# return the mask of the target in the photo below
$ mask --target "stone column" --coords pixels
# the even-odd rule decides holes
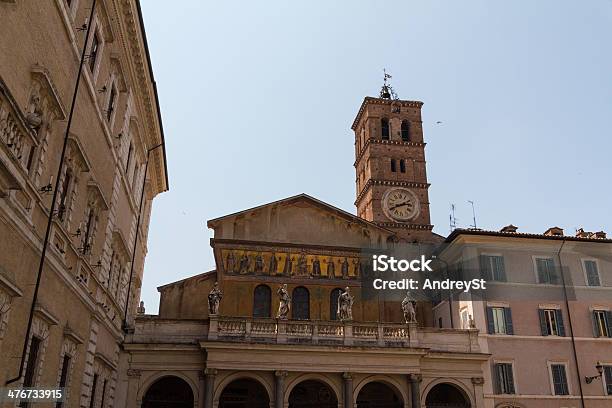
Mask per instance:
[[[275,408],[284,408],[284,378],[288,375],[287,371],[278,370],[274,372],[275,378]]]
[[[420,383],[423,377],[419,374],[411,374],[407,377],[410,384],[411,404],[411,408],[421,408]]]
[[[207,368],[204,370],[205,380],[205,399],[204,408],[213,408],[214,394],[214,387],[215,377],[217,373],[217,370],[213,368]]]
[[[345,372],[342,374],[343,382],[343,395],[344,403],[343,408],[353,408],[353,381],[352,376],[350,372]]]
[[[474,390],[475,408],[480,408],[484,407],[484,391],[483,389],[485,381],[483,377],[472,377],[471,380]]]
[[[200,371],[199,372],[199,385],[199,391],[198,408],[205,408],[206,390],[206,375],[204,370]]]

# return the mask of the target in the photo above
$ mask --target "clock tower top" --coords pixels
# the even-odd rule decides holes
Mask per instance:
[[[433,233],[430,219],[427,176],[421,114],[422,102],[399,99],[387,80],[391,77],[385,73],[384,83],[378,97],[365,97],[352,126],[355,136],[356,201],[357,213],[360,217],[396,232],[396,239],[401,242],[416,242],[429,243],[438,241],[439,237]]]

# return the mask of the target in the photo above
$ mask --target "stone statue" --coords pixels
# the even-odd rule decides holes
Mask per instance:
[[[254,271],[255,273],[259,273],[263,272],[264,266],[262,255],[258,253],[255,258],[255,262]]]
[[[361,276],[362,266],[360,260],[361,259],[357,259],[353,261],[354,266],[353,273],[354,271],[354,276],[357,278]]]
[[[404,318],[406,323],[417,323],[416,312],[416,301],[412,300],[409,290],[406,295],[401,304],[402,309]]]
[[[348,273],[349,265],[347,258],[345,258],[341,266],[342,278],[344,279],[348,279],[349,277]]]
[[[290,310],[291,302],[291,298],[287,289],[287,284],[282,284],[279,288],[277,292],[279,299],[279,307],[278,311],[277,318],[281,320],[287,320]]]
[[[144,301],[141,300],[138,307],[137,308],[137,314],[140,315],[144,315],[145,313],[145,308]]]
[[[235,271],[235,259],[232,251],[230,251],[227,257],[226,262],[226,272],[229,273],[234,273]]]
[[[475,329],[476,327],[476,325],[472,315],[469,315],[468,325],[470,329]]]
[[[41,127],[42,123],[42,112],[40,96],[39,92],[34,92],[31,96],[29,101],[28,112],[26,115],[26,121],[29,126],[33,129],[37,131]]]
[[[313,262],[312,269],[312,276],[319,277],[321,274],[320,262],[318,258],[315,258]]]
[[[332,279],[336,276],[334,276],[335,272],[335,264],[333,258],[330,258],[327,265],[327,277],[331,279]]]
[[[291,254],[287,254],[284,265],[283,272],[284,275],[290,276],[292,272],[292,261]]]
[[[354,302],[354,298],[349,291],[349,287],[346,287],[344,291],[338,298],[338,302],[337,315],[340,321],[348,321],[352,320],[352,307]]]
[[[223,296],[223,292],[218,288],[218,282],[215,282],[213,287],[211,291],[210,291],[208,295],[209,315],[217,315],[219,310],[220,302]]]
[[[247,254],[246,253],[241,256],[239,263],[239,274],[247,274],[249,271],[249,259]]]
[[[273,252],[270,258],[269,267],[269,269],[268,270],[270,275],[273,275],[277,273],[277,267],[278,263],[277,260],[275,252],[274,254]]]
[[[304,253],[301,253],[298,259],[297,270],[298,277],[299,276],[307,276],[308,274],[308,267],[306,257]]]

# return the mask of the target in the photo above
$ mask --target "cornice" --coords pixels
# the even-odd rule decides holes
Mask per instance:
[[[404,229],[421,230],[425,230],[430,231],[433,229],[433,225],[429,224],[409,224],[393,222],[389,221],[391,222],[376,222],[377,224],[386,228]]]
[[[375,185],[382,186],[414,188],[428,189],[430,187],[430,183],[407,182],[401,181],[383,180],[369,179],[355,200],[354,205],[357,206],[363,198],[368,189]]]
[[[362,148],[358,153],[355,161],[353,165],[356,167],[358,163],[364,154],[367,148],[371,144],[392,145],[396,146],[411,147],[420,147],[425,148],[426,144],[425,142],[415,142],[409,141],[409,142],[393,140],[385,140],[373,138],[368,138],[366,142]]]
[[[420,101],[398,100],[394,100],[386,99],[371,97],[365,97],[360,107],[356,117],[353,122],[351,129],[355,130],[360,119],[365,109],[368,104],[383,105],[396,105],[398,104],[402,107],[412,107],[421,108],[424,103]]]

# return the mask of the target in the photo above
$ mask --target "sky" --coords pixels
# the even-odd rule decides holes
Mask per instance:
[[[142,7],[154,72],[158,88],[166,141],[170,190],[154,199],[142,293],[149,314],[158,312],[158,286],[214,269],[208,220],[303,192],[355,214],[354,136],[350,127],[364,96],[378,96],[384,68],[392,75],[391,83],[401,99],[423,101],[423,122],[432,219],[435,232],[448,235],[451,202],[456,205],[457,226],[468,227],[473,223],[469,200],[474,201],[477,227],[496,230],[512,222],[520,231],[540,233],[555,225],[572,235],[577,228],[612,233],[611,139],[612,77],[612,0],[569,1],[551,0],[499,2],[490,0],[444,1],[385,0],[235,1],[182,1],[173,3],[143,0]]]

